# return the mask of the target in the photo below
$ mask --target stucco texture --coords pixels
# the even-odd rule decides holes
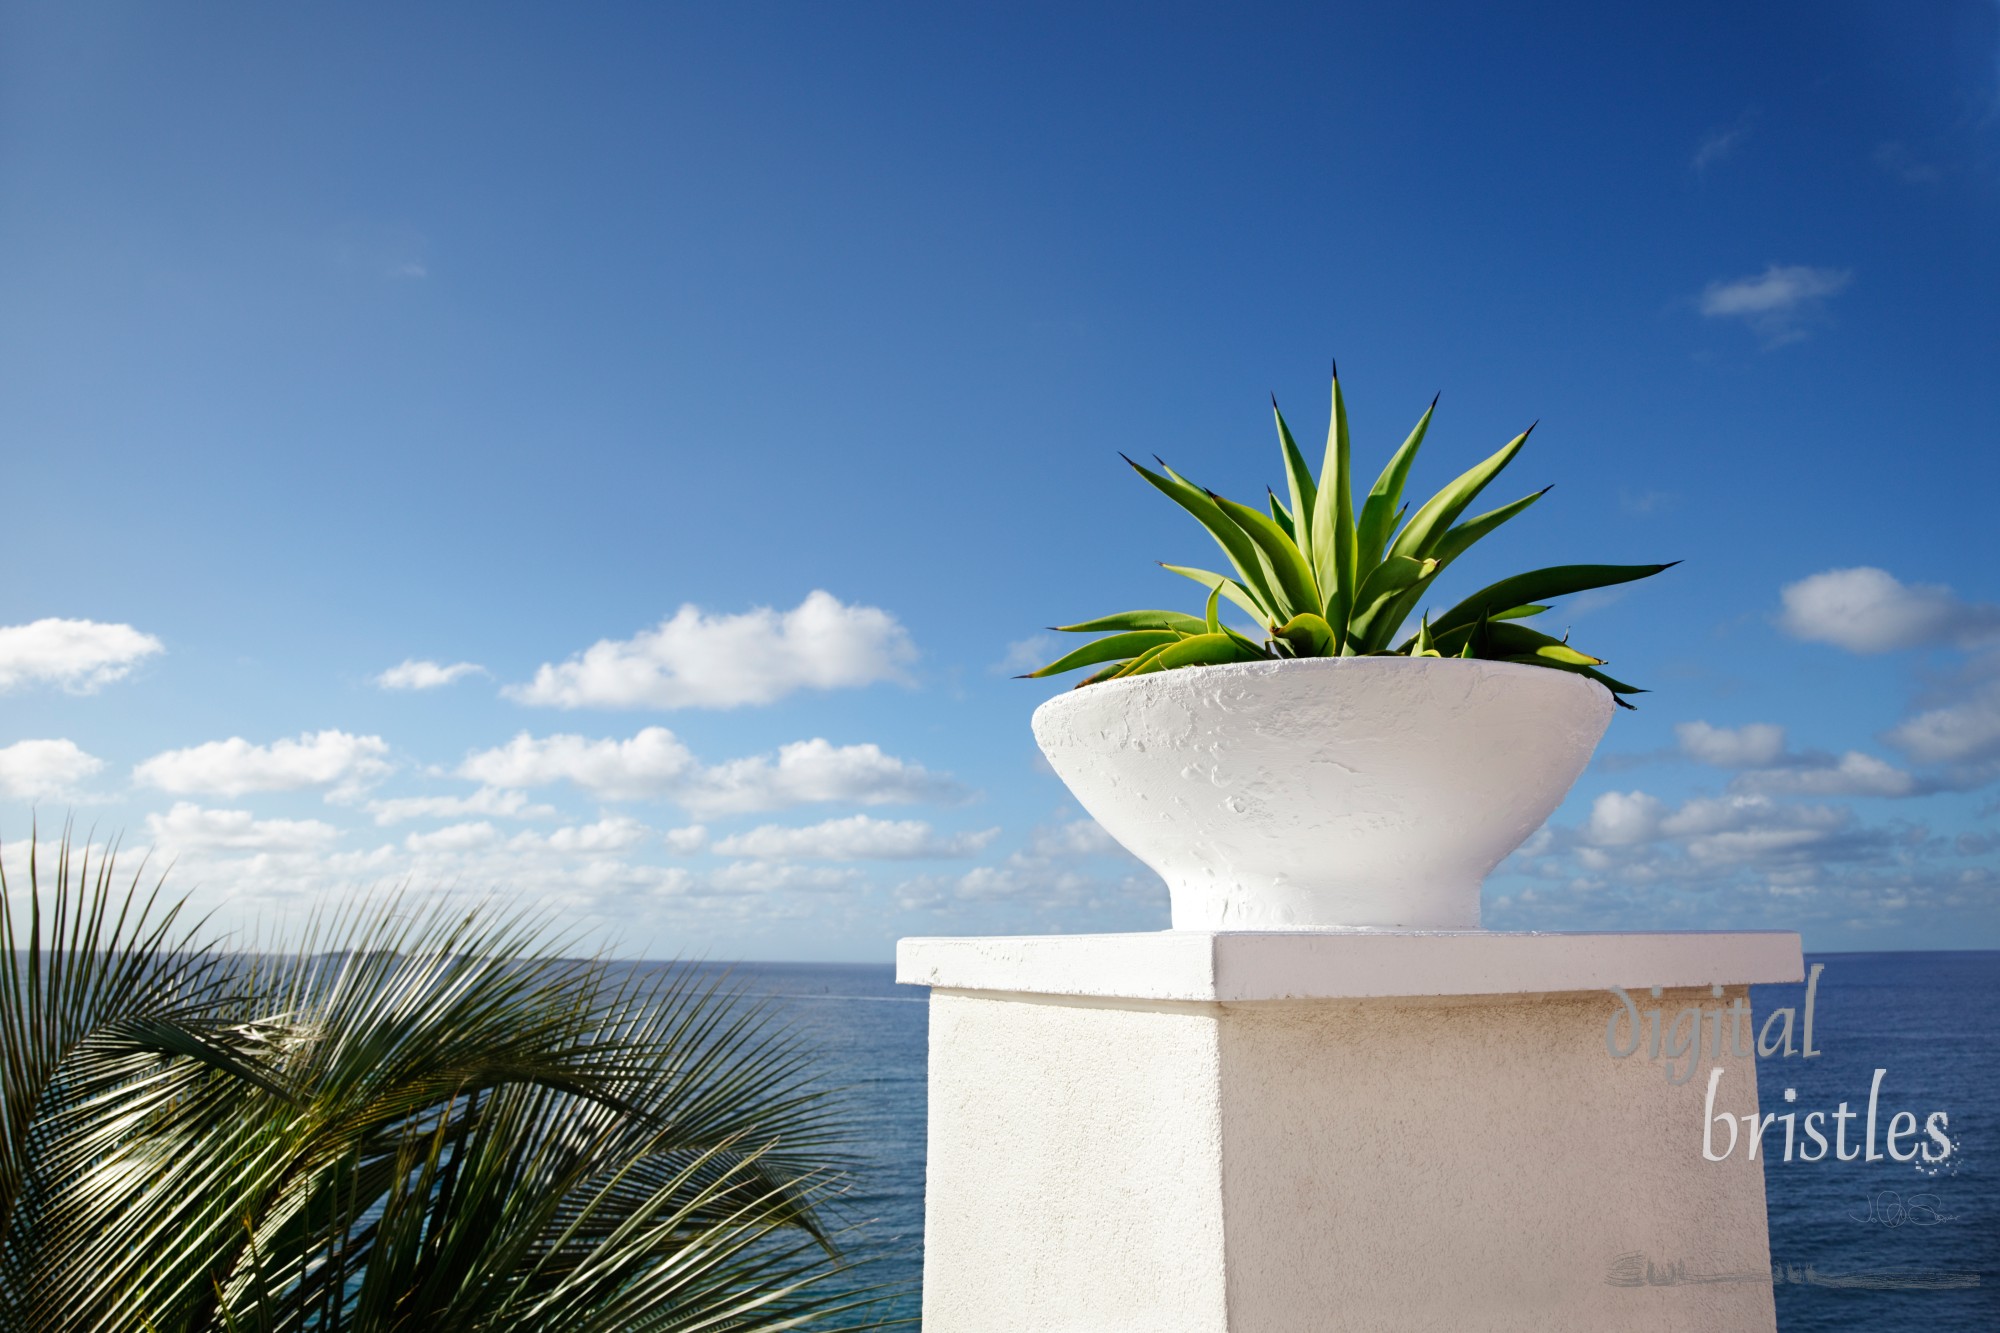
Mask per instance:
[[[1285,1333],[1307,1330],[1772,1330],[1774,1323],[1761,1166],[1739,1150],[1720,1163],[1701,1158],[1706,1070],[1724,1068],[1718,1105],[1739,1116],[1755,1112],[1754,1059],[1721,1054],[1676,1086],[1644,1051],[1622,1061],[1607,1054],[1604,1028],[1616,1002],[1604,991],[1517,996],[1233,1003],[1127,1002],[940,990],[933,993],[925,1321],[928,1332]],[[1628,1286],[1612,1279],[1636,1253],[1666,1272],[1749,1275],[1741,1281]],[[1738,986],[1717,1002],[1706,988],[1641,1001],[1666,1007],[1727,1004]]]

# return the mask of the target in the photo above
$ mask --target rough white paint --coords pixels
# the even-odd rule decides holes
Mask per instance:
[[[1541,667],[1471,660],[1370,657],[1275,661],[1175,670],[1094,685],[1050,699],[1033,716],[1034,735],[1058,774],[1105,830],[1166,879],[1178,930],[1286,930],[1361,927],[1452,930],[1479,926],[1479,887],[1488,872],[1546,820],[1586,765],[1614,710],[1609,691],[1584,677]]]
[[[1164,1333],[1227,1328],[1219,1086],[1219,1030],[1210,1015],[1192,1011],[1096,1009],[1083,1022],[1074,1008],[939,992],[931,1003],[923,1327],[934,1333],[986,1330]]]
[[[942,988],[1055,995],[1196,1001],[1229,1001],[1518,994],[1712,984],[1775,984],[1804,979],[1800,936],[1786,931],[1540,932],[1227,932],[1170,931],[1092,935],[903,939],[897,944],[898,982]]]
[[[1607,1055],[1603,1031],[1615,1001],[1601,990],[1456,998],[1435,995],[1436,968],[1414,996],[1233,1002],[1026,993],[1049,984],[1039,960],[1023,955],[1013,975],[988,959],[985,989],[936,989],[932,996],[924,1324],[927,1333],[1300,1333],[1339,1330],[1461,1330],[1584,1333],[1645,1329],[1753,1333],[1774,1328],[1762,1172],[1739,1153],[1713,1164],[1699,1154],[1704,1078],[1672,1085],[1657,1062]],[[1608,1281],[1621,1257],[1635,1253],[1698,1274],[1748,1274],[1760,1280],[1628,1287]],[[1459,949],[1465,936],[1345,937],[1321,961],[1334,973],[1357,955]],[[1164,936],[1163,960],[1215,957],[1254,962],[1255,937]],[[1755,1060],[1722,1055],[1728,1111],[1755,1113]],[[1644,936],[1665,943],[1656,972],[1622,972],[1630,986],[1676,983],[1690,936]],[[1759,936],[1756,966],[1798,976],[1797,938],[1781,947]],[[965,964],[910,940],[902,969]],[[1703,988],[1665,991],[1667,1008],[1718,1002]],[[1742,977],[1709,969],[1730,999],[1746,994]],[[1536,937],[1501,937],[1495,948],[1537,949]],[[1081,942],[1078,955],[1109,959],[1100,939]],[[1332,975],[1306,988],[1331,993],[1347,983]],[[1618,957],[1620,936],[1597,942]]]

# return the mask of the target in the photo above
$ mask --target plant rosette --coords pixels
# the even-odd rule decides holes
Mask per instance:
[[[1271,494],[1268,513],[1236,504],[1163,469],[1133,468],[1202,522],[1228,558],[1234,576],[1166,565],[1210,589],[1204,615],[1138,610],[1058,629],[1101,636],[1031,676],[1098,667],[1082,687],[1043,703],[1032,719],[1035,738],[1057,773],[1105,830],[1167,881],[1175,930],[1477,929],[1483,878],[1546,821],[1580,775],[1624,695],[1642,692],[1600,671],[1605,662],[1524,624],[1559,596],[1647,577],[1670,566],[1568,565],[1532,571],[1493,583],[1396,639],[1438,574],[1474,543],[1539,499],[1546,490],[1466,520],[1462,513],[1522,447],[1528,431],[1458,478],[1410,516],[1400,494],[1436,403],[1389,462],[1358,513],[1351,503],[1346,416],[1336,375],[1325,465],[1314,478],[1274,405],[1291,503]],[[1221,622],[1223,599],[1257,619],[1262,642]]]

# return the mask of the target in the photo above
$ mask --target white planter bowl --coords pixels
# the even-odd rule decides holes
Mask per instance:
[[[1470,929],[1480,925],[1480,888],[1486,874],[1544,822],[1583,771],[1615,707],[1608,690],[1585,677],[1542,667],[1472,660],[1364,657],[1275,661],[1180,669],[1094,685],[1049,699],[1033,715],[1033,732],[1048,760],[1088,812],[1117,840],[1166,879],[1175,930]]]

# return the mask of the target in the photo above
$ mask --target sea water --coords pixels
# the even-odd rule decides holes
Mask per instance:
[[[1765,1171],[1778,1324],[1783,1333],[1855,1329],[1924,1329],[1936,1333],[1992,1333],[2000,1328],[2000,1167],[2000,952],[1904,953],[1809,955],[1822,966],[1814,997],[1814,1057],[1774,1055],[1758,1062],[1762,1111],[1864,1109],[1878,1068],[1882,1106],[1946,1110],[1954,1152],[1944,1163],[1767,1160]],[[857,1137],[853,1179],[841,1205],[848,1257],[867,1261],[874,1281],[901,1282],[909,1289],[894,1313],[914,1317],[920,1281],[926,1104],[926,990],[895,985],[889,965],[735,964],[731,980],[799,1031],[820,1053],[825,1082],[839,1087]],[[1753,987],[1756,1029],[1778,1008],[1804,1009],[1804,986]],[[1690,1169],[1699,1169],[1699,1126],[1689,1124]],[[1767,1130],[1765,1153],[1782,1138]]]

